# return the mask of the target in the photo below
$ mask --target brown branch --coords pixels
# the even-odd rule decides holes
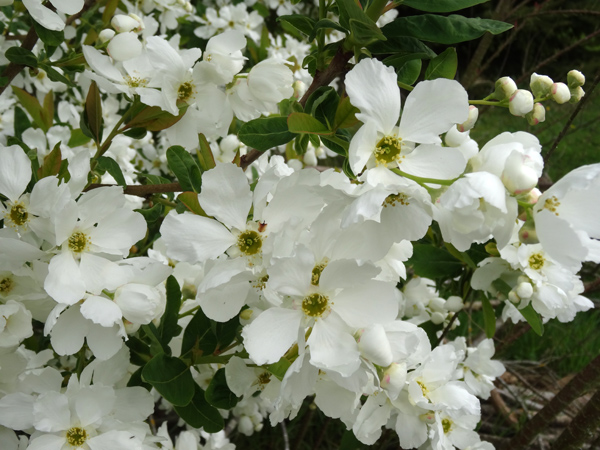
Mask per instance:
[[[589,442],[593,439],[596,432],[600,427],[600,389],[592,397],[576,417],[572,420],[570,424],[563,432],[555,442],[550,450],[575,450],[582,449],[585,443]]]
[[[1,76],[7,78],[4,85],[0,87],[0,95],[5,91],[12,81],[21,71],[25,66],[20,64],[16,64],[11,62],[4,71]],[[34,46],[38,39],[38,36],[33,26],[32,26],[25,37],[22,42],[21,47],[26,50],[32,50]]]
[[[600,381],[600,356],[597,356],[585,369],[578,374],[562,389],[556,395],[551,401],[530,420],[526,423],[519,433],[505,446],[505,450],[523,450],[527,448],[532,440],[551,423],[553,419],[571,403],[576,399],[597,386]]]
[[[146,197],[153,194],[158,193],[183,192],[183,189],[179,183],[169,183],[165,184],[143,185],[128,185],[124,187],[124,194],[142,197]],[[118,186],[113,184],[91,184],[83,191],[88,191],[103,187]]]
[[[561,131],[554,142],[552,146],[546,154],[544,158],[544,166],[547,166],[550,157],[556,149],[558,145],[567,133],[570,127],[576,116],[577,116],[591,96],[592,93],[600,81],[600,73],[598,73],[586,95],[580,100],[577,106],[569,118]]]
[[[337,77],[343,73],[347,63],[354,54],[351,52],[344,52],[342,44],[340,46],[336,54],[330,63],[324,71],[317,72],[311,84],[299,102],[304,107],[310,95],[320,87],[327,86]],[[264,153],[254,149],[240,158],[240,167],[245,170],[249,165],[260,157]]]

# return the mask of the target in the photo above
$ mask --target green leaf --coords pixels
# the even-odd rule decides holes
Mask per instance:
[[[103,128],[102,107],[101,99],[99,90],[95,81],[92,80],[86,100],[84,114],[85,122],[95,142],[98,144],[102,141]]]
[[[486,336],[487,338],[491,338],[494,336],[496,328],[496,321],[495,312],[487,296],[483,296],[482,301],[482,306],[484,318],[484,325]]]
[[[142,373],[142,379],[153,386],[166,400],[176,406],[184,406],[189,404],[194,396],[196,383],[195,383],[189,368],[180,358],[168,356],[162,352],[153,357],[144,367]]]
[[[147,208],[135,209],[134,211],[138,212],[143,215],[145,219],[148,224],[153,224],[162,217],[163,210],[164,208],[162,204],[156,203],[153,207]]]
[[[127,383],[127,387],[130,387],[139,386],[143,387],[149,391],[153,388],[150,384],[146,383],[142,380],[142,375],[143,367],[139,367],[131,376]]]
[[[150,350],[151,354],[155,355],[164,353],[165,354],[170,355],[170,347],[163,345],[159,332],[153,322],[148,323],[150,324],[142,325],[141,328],[143,332],[143,338],[148,340],[150,344]]]
[[[48,129],[53,125],[54,117],[54,101],[53,92],[49,91],[44,97],[43,106],[41,113],[42,119],[48,128]]]
[[[385,40],[386,38],[376,24],[363,10],[355,0],[335,0],[338,7],[341,26],[350,32],[348,38],[350,43],[361,46],[366,46],[380,40]]]
[[[73,129],[71,132],[71,136],[67,144],[69,147],[73,148],[87,144],[91,139],[91,138],[87,136],[83,133],[81,129]]]
[[[296,138],[293,143],[293,149],[296,154],[297,155],[301,155],[305,154],[308,148],[309,140],[309,134],[299,134]]]
[[[211,322],[206,316],[201,309],[197,310],[194,316],[185,329],[182,341],[181,355],[186,357],[190,356],[193,362],[195,357],[199,357],[203,355],[211,355],[215,350],[217,346],[217,339],[211,328]]]
[[[35,125],[40,128],[45,132],[49,131],[47,126],[46,123],[42,118],[42,107],[37,98],[28,93],[24,90],[20,88],[15,86],[11,86],[15,95],[21,104],[30,115],[32,118]]]
[[[224,421],[219,411],[208,403],[205,397],[205,393],[196,383],[194,394],[191,401],[186,405],[173,407],[180,417],[190,425],[195,428],[202,428],[209,433],[216,433],[224,428]]]
[[[146,106],[128,121],[125,128],[138,128],[142,127],[147,129],[149,131],[160,131],[170,127],[179,121],[184,115],[187,109],[187,106],[181,107],[179,115],[175,116],[167,112],[156,106]]]
[[[329,129],[315,118],[305,113],[293,113],[288,116],[288,127],[291,132],[296,133],[324,135],[330,135],[335,133]]]
[[[379,41],[369,46],[369,51],[373,54],[411,55],[416,55],[411,59],[430,59],[436,56],[435,52],[425,44],[418,39],[407,36],[387,36],[387,41]]]
[[[44,157],[43,165],[37,170],[37,176],[38,180],[46,177],[58,174],[60,170],[62,162],[62,157],[60,147],[61,142],[58,142],[50,153]]]
[[[142,366],[152,359],[149,345],[137,337],[135,336],[129,336],[128,340],[124,342],[129,349],[131,357],[131,362],[136,365]]]
[[[207,216],[207,215],[200,205],[199,203],[198,194],[194,192],[183,192],[178,195],[177,199],[184,205],[186,209],[198,215]]]
[[[447,250],[427,244],[419,244],[413,244],[413,256],[405,263],[412,266],[416,274],[422,277],[430,278],[434,279],[439,278],[453,278],[461,274],[462,270],[462,263],[452,256]]]
[[[329,19],[321,19],[314,25],[312,33],[309,35],[308,42],[312,41],[316,36],[319,29],[334,29],[346,33],[346,29],[336,22]]]
[[[135,127],[137,128],[132,128],[124,132],[123,134],[133,139],[140,140],[138,139],[142,139],[147,135],[147,131],[145,128],[141,127]]]
[[[324,123],[329,130],[335,118],[335,113],[340,100],[339,96],[334,88],[327,86],[323,86],[315,90],[309,97],[305,105],[305,111],[322,123]]]
[[[418,78],[421,72],[422,61],[419,59],[413,59],[403,64],[397,72],[398,80],[403,83],[410,85],[414,84]]]
[[[33,25],[38,36],[41,41],[47,46],[53,47],[57,47],[61,45],[65,41],[64,32],[60,31],[49,30],[35,21],[33,21]]]
[[[336,130],[340,128],[350,128],[358,123],[358,119],[356,118],[356,114],[360,111],[351,104],[349,97],[346,96],[341,99],[338,104],[334,119],[333,125],[333,129]]]
[[[400,17],[383,27],[382,30],[386,36],[410,36],[428,42],[433,42],[450,45],[475,39],[480,37],[487,32],[494,34],[499,34],[512,28],[512,25],[502,22],[488,19],[474,18],[468,18],[458,15],[443,16],[428,14],[405,17]]]
[[[510,291],[512,290],[511,286],[507,284],[504,280],[500,279],[495,279],[491,284],[495,289],[503,295],[506,300],[509,296]]]
[[[454,79],[457,70],[458,64],[457,54],[454,48],[450,47],[429,62],[428,66],[425,73],[425,80],[431,80],[441,78]]]
[[[72,87],[77,86],[72,81],[51,66],[47,64],[43,63],[39,63],[39,68],[44,70],[51,81],[60,82]]]
[[[288,130],[287,117],[269,117],[251,120],[242,126],[238,134],[238,138],[246,145],[260,151],[264,151],[291,141],[296,136]]]
[[[14,110],[14,129],[15,137],[20,140],[22,137],[22,133],[26,130],[31,127],[31,123],[28,116],[22,109],[17,106]]]
[[[181,327],[177,324],[180,310],[182,297],[180,288],[178,283],[174,276],[170,275],[167,279],[166,284],[166,307],[164,312],[158,329],[161,336],[162,342],[165,346],[181,331]]]
[[[346,430],[343,435],[340,443],[339,450],[363,450],[364,446],[355,436],[352,430]]]
[[[29,50],[19,47],[11,47],[6,50],[5,55],[6,59],[15,64],[35,68],[38,66],[38,62],[36,56]]]
[[[220,368],[215,374],[206,390],[205,395],[206,400],[214,407],[228,410],[234,407],[238,403],[239,399],[230,389],[227,384],[225,372],[225,368]]]
[[[456,11],[470,7],[479,4],[488,2],[490,0],[404,0],[401,4],[421,11],[430,12],[444,13]]]
[[[102,156],[97,159],[97,164],[96,168],[100,173],[108,172],[115,180],[118,184],[122,186],[126,186],[126,181],[124,177],[121,169],[118,163],[110,157]]]
[[[290,15],[285,15],[278,17],[277,21],[283,21],[289,23],[293,27],[302,33],[308,36],[311,35],[313,29],[316,23],[314,20],[305,15],[295,14]]]
[[[322,143],[328,148],[338,154],[343,156],[347,156],[349,147],[349,141],[347,140],[339,134],[328,136],[322,136],[321,139]]]
[[[543,321],[538,313],[534,309],[531,303],[524,308],[518,310],[523,316],[529,324],[534,332],[540,336],[542,336],[544,331]]]
[[[216,164],[212,150],[204,134],[199,134],[199,150],[197,151],[197,155],[199,162],[201,170],[204,172],[213,168],[217,165]]]
[[[238,334],[241,327],[239,320],[239,316],[235,315],[233,318],[226,322],[213,322],[213,330],[218,342],[218,349],[222,350],[232,343]]]
[[[281,381],[284,377],[288,369],[291,365],[290,361],[285,358],[286,357],[281,357],[277,363],[270,364],[266,366],[267,370],[277,378]]]
[[[169,148],[166,153],[168,165],[179,181],[184,191],[191,191],[200,192],[201,182],[199,169],[194,159],[187,150],[180,146],[176,145]],[[193,168],[197,169],[197,173],[193,173]],[[192,182],[192,176],[194,179]]]

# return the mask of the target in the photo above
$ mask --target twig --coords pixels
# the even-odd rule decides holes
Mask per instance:
[[[286,426],[285,425],[285,421],[281,421],[280,424],[282,431],[284,442],[284,449],[286,450],[290,450],[289,439]]]
[[[587,403],[577,416],[572,421],[555,442],[551,450],[575,450],[583,448],[583,444],[589,442],[593,439],[596,432],[600,427],[600,391],[597,391]]]
[[[124,194],[145,197],[157,193],[183,192],[183,189],[179,183],[167,183],[165,184],[143,185],[126,185],[124,188]],[[83,191],[88,191],[103,187],[118,186],[113,184],[91,184]]]
[[[21,71],[25,66],[20,64],[16,64],[11,62],[4,71],[1,76],[7,79],[4,85],[0,87],[0,95],[5,91],[12,81]],[[36,32],[34,27],[32,26],[23,40],[20,48],[27,50],[32,50],[34,46],[38,39],[38,36]]]
[[[551,148],[546,154],[544,158],[544,166],[547,166],[548,160],[568,131],[572,123],[587,101],[590,98],[591,94],[600,81],[600,73],[598,73],[586,95],[582,98],[554,142]]]

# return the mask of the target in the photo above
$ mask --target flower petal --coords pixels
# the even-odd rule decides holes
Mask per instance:
[[[17,145],[13,145],[9,147],[0,146],[0,193],[7,197],[11,201],[16,201],[25,190],[30,180],[32,172],[31,169],[31,163],[29,159],[22,149]]]

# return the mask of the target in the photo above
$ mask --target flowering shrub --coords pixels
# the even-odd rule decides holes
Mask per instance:
[[[402,448],[491,449],[475,432],[480,416],[480,399],[487,399],[504,365],[493,360],[496,314],[504,320],[527,321],[539,335],[549,318],[567,322],[592,307],[577,273],[584,261],[600,262],[600,165],[580,167],[543,192],[536,188],[544,167],[540,142],[528,132],[503,133],[481,146],[468,136],[478,117],[477,105],[497,105],[534,124],[544,121],[544,102],[579,102],[585,78],[572,70],[563,84],[533,73],[530,90],[520,89],[508,76],[500,79],[490,97],[474,101],[455,79],[456,53],[452,47],[437,55],[425,42],[455,44],[511,28],[502,22],[431,13],[449,12],[443,1],[426,2],[429,13],[397,18],[396,5],[377,0],[361,6],[352,0],[312,3],[268,1],[195,5],[187,1],[97,2],[24,0],[1,10],[7,33],[21,40],[2,40],[4,62],[0,151],[0,426],[2,449],[77,449],[234,448],[222,430],[227,422],[247,436],[263,427],[294,419],[308,396],[326,416],[338,419],[364,444],[375,444],[385,427],[396,431]],[[487,337],[474,346],[463,337],[447,340],[446,333],[458,325],[458,312],[476,301],[483,303]],[[171,442],[166,415],[176,414],[186,426]],[[478,2],[456,0],[457,10]],[[420,10],[419,1],[403,3]],[[420,82],[422,61],[428,65]]]

